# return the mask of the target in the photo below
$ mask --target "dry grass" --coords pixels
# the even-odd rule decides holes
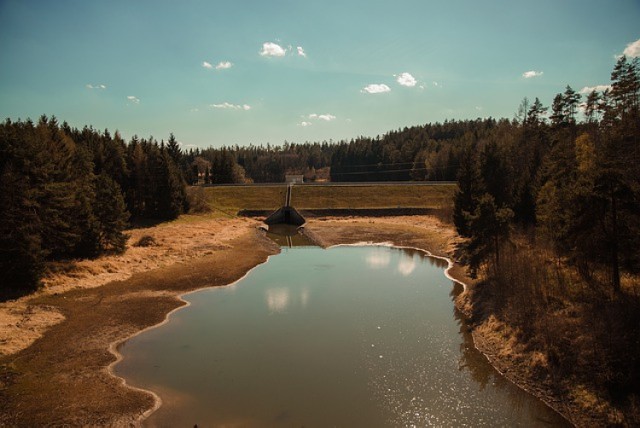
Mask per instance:
[[[371,186],[324,186],[320,187],[314,186],[305,187],[301,186],[294,187],[292,198],[294,206],[301,209],[329,209],[358,208],[406,208],[411,207],[436,209],[452,203],[455,185],[418,186],[412,185],[399,185],[379,186],[373,185]]]
[[[204,188],[207,201],[214,211],[214,215],[220,217],[225,217],[234,216],[239,211],[243,209],[252,210],[274,210],[283,205],[286,191],[285,185],[281,186],[254,186],[234,186],[208,187]]]

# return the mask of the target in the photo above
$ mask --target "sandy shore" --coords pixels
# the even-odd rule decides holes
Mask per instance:
[[[258,222],[247,219],[207,220],[186,218],[177,222],[132,231],[131,244],[144,235],[153,236],[157,245],[150,247],[132,247],[123,255],[76,263],[73,268],[59,269],[48,278],[44,290],[32,296],[0,305],[0,371],[0,426],[75,425],[136,425],[158,402],[153,394],[127,387],[121,380],[112,376],[109,369],[117,357],[110,350],[118,343],[146,328],[162,322],[168,313],[184,304],[179,295],[195,289],[230,284],[280,250],[257,229]],[[437,256],[452,258],[459,239],[452,228],[429,216],[354,218],[320,218],[309,220],[305,232],[322,246],[368,242],[388,242],[398,246],[418,248]],[[513,362],[500,357],[500,348],[505,344],[493,342],[481,327],[473,330],[475,344],[498,369],[519,385],[553,405],[554,397],[519,374]],[[458,281],[474,286],[463,267],[455,263],[448,273]],[[465,312],[469,303],[463,292],[456,303]]]

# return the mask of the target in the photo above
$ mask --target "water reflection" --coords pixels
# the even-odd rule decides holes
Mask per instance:
[[[368,266],[373,269],[381,269],[386,267],[390,264],[391,256],[387,248],[383,247],[371,247],[368,254],[366,256],[365,260]]]
[[[403,276],[410,276],[416,268],[417,264],[427,260],[430,264],[440,266],[442,262],[446,266],[446,262],[426,256],[424,252],[418,250],[408,249],[390,248],[382,246],[369,247],[370,249],[365,257],[366,264],[372,269],[384,269],[388,267],[391,261],[392,254],[397,254],[399,259],[395,270]]]
[[[407,253],[403,253],[398,264],[397,270],[401,275],[405,276],[409,276],[415,270],[416,266],[416,260],[414,255]]]
[[[192,306],[172,314],[169,323],[131,339],[122,350],[124,358],[115,370],[133,385],[158,391],[164,403],[147,424],[163,426],[222,426],[232,424],[244,426],[516,426],[562,426],[565,421],[549,409],[499,376],[473,346],[472,338],[452,304],[452,298],[463,289],[443,276],[443,262],[428,258],[421,252],[378,247],[341,247],[325,250],[318,248],[290,249],[249,273],[232,291],[226,288],[205,290],[185,296]]]
[[[267,232],[267,236],[282,247],[292,248],[297,247],[315,246],[315,243],[302,233],[301,227],[285,224],[275,224],[269,226]]]
[[[266,290],[266,302],[268,307],[271,312],[284,312],[289,304],[290,290],[287,288],[272,288]]]

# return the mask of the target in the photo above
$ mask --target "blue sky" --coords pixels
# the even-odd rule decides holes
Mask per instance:
[[[640,0],[581,1],[565,0],[511,1],[492,0],[394,1],[160,1],[156,0],[70,1],[0,0],[0,118],[23,119],[47,113],[78,127],[88,124],[100,129],[119,130],[126,139],[135,134],[166,139],[171,131],[185,147],[316,141],[378,135],[397,128],[431,122],[482,117],[512,117],[523,97],[539,97],[546,106],[568,84],[577,89],[608,84],[615,57],[625,51],[640,56]]]

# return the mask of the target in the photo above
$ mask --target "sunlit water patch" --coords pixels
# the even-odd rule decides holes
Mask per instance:
[[[128,340],[120,349],[124,357],[115,370],[131,384],[158,392],[164,404],[146,423],[161,426],[342,426],[346,427],[449,426],[564,426],[565,420],[538,401],[509,383],[493,370],[484,357],[473,348],[472,339],[456,313],[451,299],[457,288],[444,276],[445,263],[418,252],[381,247],[339,247],[328,250],[307,247],[287,249],[249,273],[247,277],[232,286],[204,290],[184,296],[191,305],[172,314],[168,323]]]

